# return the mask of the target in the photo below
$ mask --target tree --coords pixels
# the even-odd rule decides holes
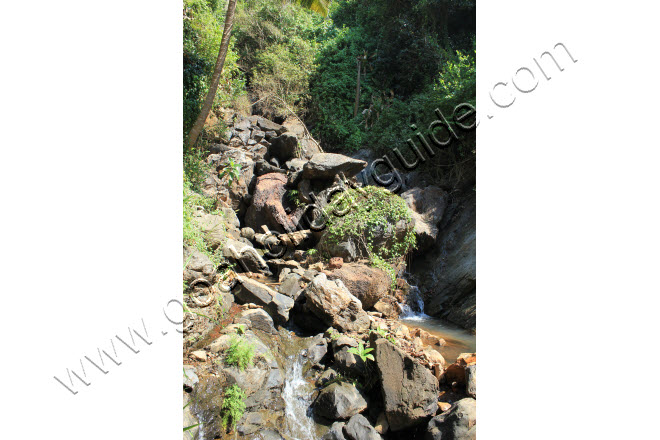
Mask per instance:
[[[187,142],[189,146],[195,145],[214,102],[228,49],[232,30],[234,22],[234,18],[237,0],[229,0],[227,10],[221,43],[218,55],[211,80],[209,89],[201,110],[194,124],[189,133]],[[331,0],[295,0],[299,5],[325,16],[327,15],[329,5]]]

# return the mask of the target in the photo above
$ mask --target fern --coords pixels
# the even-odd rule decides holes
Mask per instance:
[[[239,386],[234,384],[226,389],[224,395],[224,400],[222,404],[222,420],[224,429],[231,423],[232,428],[234,428],[245,412],[246,405],[244,401],[246,397],[245,393]]]

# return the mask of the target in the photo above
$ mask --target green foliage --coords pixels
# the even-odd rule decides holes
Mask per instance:
[[[374,356],[369,352],[373,351],[373,348],[366,348],[361,340],[358,344],[358,347],[352,347],[348,348],[348,352],[358,356],[362,359],[363,363],[369,360],[375,361]]]
[[[217,267],[224,259],[219,249],[214,251],[209,246],[206,241],[202,230],[195,217],[196,212],[201,208],[211,213],[215,212],[214,210],[215,202],[192,190],[192,183],[184,175],[183,190],[183,240],[184,244],[191,246],[208,256]],[[184,290],[187,286],[184,283]]]
[[[246,397],[245,393],[239,386],[234,384],[229,387],[225,390],[223,403],[222,404],[222,415],[223,427],[226,427],[230,425],[234,428],[243,415],[246,407],[245,401]]]
[[[343,0],[333,5],[331,15],[334,25],[326,30],[322,48],[317,58],[317,68],[311,79],[310,94],[314,105],[310,114],[314,127],[313,133],[324,143],[325,150],[351,151],[367,147],[385,152],[397,147],[402,151],[407,149],[406,139],[411,136],[410,123],[427,124],[436,118],[432,110],[438,107],[445,111],[462,102],[474,103],[476,92],[474,70],[474,1],[470,0]],[[362,57],[361,92],[357,117],[353,116],[357,78],[357,57]]]
[[[371,258],[371,262],[372,266],[380,269],[386,272],[390,276],[391,284],[391,288],[394,288],[396,281],[396,272],[393,266],[384,259],[378,255],[374,253]]]
[[[232,158],[229,158],[228,161],[229,162],[224,168],[217,176],[221,179],[227,175],[228,187],[231,187],[232,183],[239,178],[241,169],[241,165],[234,162]]]
[[[377,329],[369,331],[371,332],[369,333],[375,333],[379,335],[380,337],[385,338],[390,342],[395,345],[397,345],[396,340],[393,335],[389,332],[389,330],[379,327]]]
[[[246,368],[253,365],[253,361],[255,349],[255,345],[240,338],[235,337],[230,341],[230,346],[227,351],[227,355],[225,359],[225,363],[230,366],[237,366],[242,372]]]
[[[309,79],[315,68],[314,63],[319,44],[317,40],[328,24],[320,15],[295,4],[275,2],[268,0],[247,0],[238,3],[236,11],[236,23],[234,32],[235,44],[240,57],[239,64],[246,75],[251,96],[254,103],[253,109],[269,118],[288,116],[289,110],[301,114],[305,112],[309,88]],[[296,3],[319,10],[312,4],[325,2],[303,0]]]
[[[329,242],[338,242],[348,239],[364,245],[369,253],[372,263],[385,270],[394,277],[394,270],[387,262],[393,262],[401,258],[416,246],[416,238],[412,227],[402,240],[396,242],[389,246],[374,247],[374,232],[395,224],[401,220],[411,223],[412,219],[412,213],[402,198],[383,188],[372,186],[367,186],[363,188],[351,188],[339,193],[335,194],[330,205],[326,209],[328,238]],[[349,210],[344,216],[333,215],[333,211],[341,212]]]
[[[204,99],[208,91],[208,87],[218,53],[222,37],[226,7],[226,1],[184,0],[183,17],[183,126],[184,134],[190,130],[200,110]],[[245,82],[238,65],[238,55],[230,41],[230,46],[225,61],[216,98],[214,105],[232,106],[245,95]]]

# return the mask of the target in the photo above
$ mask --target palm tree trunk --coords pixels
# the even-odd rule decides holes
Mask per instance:
[[[214,99],[216,95],[229,44],[233,24],[236,5],[237,0],[229,0],[227,10],[221,44],[211,80],[210,87],[200,112],[188,136],[188,146],[194,146],[203,128],[205,122],[212,107]]]

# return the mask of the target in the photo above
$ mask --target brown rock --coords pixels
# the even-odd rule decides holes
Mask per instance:
[[[366,312],[362,309],[362,305],[359,299],[354,296],[343,284],[340,280],[334,281],[328,280],[325,274],[318,274],[305,289],[303,293],[306,298],[305,307],[325,323],[343,332],[351,331],[360,332],[366,331],[370,326],[370,319]]]
[[[458,363],[455,363],[448,366],[444,373],[445,381],[450,384],[455,382],[462,385],[466,384],[466,375],[465,366]]]
[[[341,269],[343,265],[344,262],[342,257],[335,257],[331,258],[329,263],[328,268],[332,270],[335,269]]]
[[[375,311],[382,313],[383,316],[389,319],[394,319],[398,318],[399,314],[399,307],[394,299],[390,297],[384,297],[379,300],[373,307]]]
[[[248,207],[245,218],[245,224],[255,230],[261,230],[263,225],[267,225],[270,229],[281,232],[294,232],[295,226],[285,211],[282,204],[284,195],[286,191],[285,187],[287,180],[286,175],[278,173],[269,173],[258,177],[251,205]]]
[[[469,365],[476,364],[476,353],[461,353],[458,357],[456,362],[461,365],[465,366]]]
[[[424,344],[429,346],[440,345],[440,340],[437,336],[433,335],[428,332],[424,330],[420,330],[419,336]]]
[[[440,410],[440,412],[444,412],[450,409],[452,405],[450,403],[444,402],[440,402],[438,403]]]
[[[353,295],[360,299],[365,310],[371,309],[378,301],[378,300],[388,294],[391,282],[390,276],[384,271],[380,269],[368,266],[362,263],[346,263],[339,269],[333,271],[332,279],[340,279]]]
[[[427,359],[433,364],[439,364],[444,367],[446,363],[446,362],[444,358],[438,351],[431,349],[428,348],[423,351]]]

